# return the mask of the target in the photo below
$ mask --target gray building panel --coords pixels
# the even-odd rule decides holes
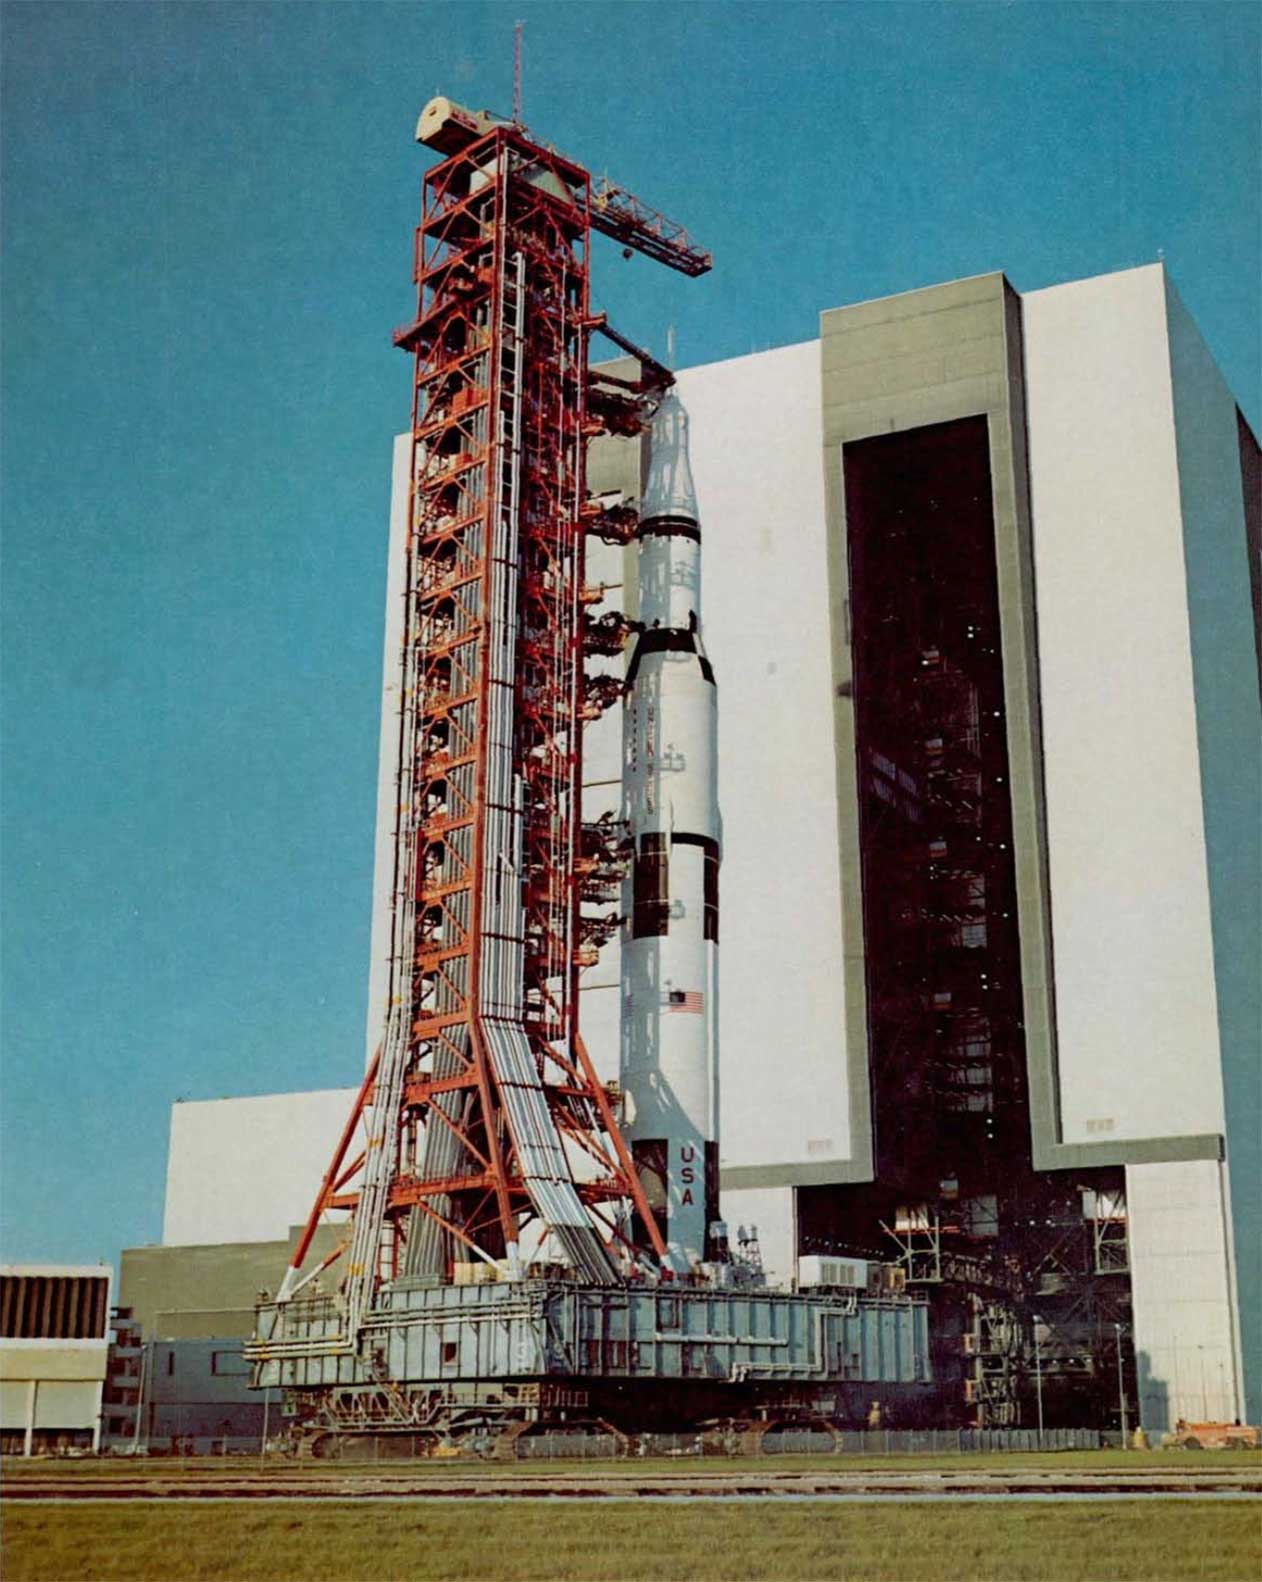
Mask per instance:
[[[178,1247],[154,1246],[124,1250],[121,1259],[119,1304],[132,1310],[146,1340],[177,1340],[220,1337],[247,1337],[253,1333],[254,1307],[260,1291],[276,1291],[290,1260],[300,1228],[294,1227],[288,1241],[218,1244]],[[310,1255],[312,1266],[335,1247],[346,1229],[336,1225],[319,1226]]]
[[[200,1454],[260,1449],[266,1417],[275,1431],[280,1425],[279,1400],[267,1401],[250,1387],[250,1369],[242,1354],[243,1340],[233,1337],[155,1341],[147,1348],[139,1442],[151,1452],[187,1452]],[[130,1447],[131,1437],[129,1433],[116,1438],[118,1448]]]
[[[1014,536],[1018,490],[1013,474],[1009,404],[1007,284],[997,273],[821,314],[821,364],[826,520],[833,615],[834,717],[842,880],[843,937],[857,942],[844,961],[847,1009],[847,1076],[852,1109],[852,1159],[825,1171],[775,1166],[732,1185],[815,1185],[871,1181],[873,1168],[866,977],[863,923],[848,556],[842,457],[846,443],[980,414],[988,417],[996,492],[996,536],[1000,544]]]

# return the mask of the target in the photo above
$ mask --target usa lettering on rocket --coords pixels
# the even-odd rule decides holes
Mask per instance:
[[[634,846],[621,959],[623,1012],[620,1075],[626,1097],[625,1128],[651,1210],[663,1231],[671,1271],[685,1275],[712,1255],[711,1228],[718,1220],[718,956],[721,825],[717,796],[717,688],[701,635],[701,528],[689,459],[687,414],[674,393],[668,393],[651,423],[649,465],[636,540],[640,627],[626,675],[623,727],[623,814]]]

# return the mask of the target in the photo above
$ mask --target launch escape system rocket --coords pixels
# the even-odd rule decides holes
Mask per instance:
[[[380,1434],[506,1445],[536,1425],[598,1421],[625,1431],[812,1417],[861,1422],[875,1394],[913,1422],[931,1398],[928,1309],[857,1266],[812,1292],[769,1290],[752,1259],[730,1253],[718,1206],[718,964],[721,831],[716,789],[717,687],[701,634],[701,518],[689,465],[687,419],[668,369],[613,330],[588,301],[592,232],[694,277],[712,262],[683,229],[507,121],[435,98],[422,112],[417,139],[443,156],[427,173],[414,259],[418,313],[394,338],[415,364],[409,511],[401,571],[404,609],[397,665],[398,759],[388,1006],[381,1039],[276,1299],[261,1302],[250,1350],[256,1387],[282,1388],[292,1430],[314,1443]],[[620,1081],[601,1082],[578,1027],[579,978],[616,931],[621,935]],[[622,818],[584,822],[581,805],[583,725],[618,705],[624,713]],[[593,439],[639,446],[647,436],[649,464],[640,502],[588,494],[585,449]],[[636,620],[606,610],[584,573],[590,535],[635,555],[639,600]],[[597,333],[634,359],[632,374],[589,360]],[[335,1250],[307,1267],[317,1227],[331,1217],[341,1228]],[[625,675],[588,674],[595,657],[624,659]]]

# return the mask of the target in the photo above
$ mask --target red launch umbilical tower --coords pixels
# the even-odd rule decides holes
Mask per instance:
[[[617,896],[617,833],[582,825],[582,725],[619,697],[619,683],[585,675],[585,653],[610,651],[612,621],[592,622],[584,571],[586,534],[629,535],[634,516],[587,500],[585,446],[601,432],[635,433],[649,418],[671,375],[589,310],[589,255],[593,228],[690,275],[711,265],[681,229],[528,135],[524,129],[437,99],[425,110],[417,136],[447,156],[427,173],[415,249],[418,315],[394,340],[414,358],[410,518],[407,535],[389,1008],[382,1037],[280,1293],[285,1300],[318,1271],[300,1275],[317,1222],[327,1209],[353,1210],[345,1253],[343,1292],[353,1335],[383,1281],[409,1274],[450,1278],[454,1261],[493,1262],[515,1273],[523,1228],[534,1220],[582,1280],[617,1281],[634,1261],[627,1210],[636,1208],[660,1258],[663,1249],[618,1125],[615,1096],[599,1080],[578,1031],[578,975],[614,922],[586,917],[581,902]],[[589,371],[589,340],[598,329],[637,357],[639,373],[625,380]],[[361,1125],[365,1147],[350,1158]]]

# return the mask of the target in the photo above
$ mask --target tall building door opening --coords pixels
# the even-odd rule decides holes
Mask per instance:
[[[1116,1168],[1040,1174],[1032,1170],[999,598],[987,418],[976,416],[854,442],[843,449],[875,1178],[872,1186],[804,1188],[799,1194],[800,1251],[843,1251],[899,1259],[909,1284],[928,1289],[937,1311],[937,1373],[962,1422],[995,1427],[1032,1419],[1026,1353],[1036,1337],[1046,1420],[1067,1425],[1099,1423],[1117,1397],[1115,1366],[1129,1316],[1123,1171]]]

